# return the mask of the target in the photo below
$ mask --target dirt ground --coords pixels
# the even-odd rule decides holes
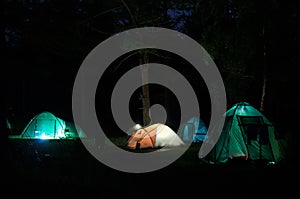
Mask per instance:
[[[251,164],[247,162],[229,162],[225,164],[218,165],[208,164],[197,157],[199,145],[191,146],[188,151],[177,160],[165,168],[156,171],[145,173],[128,173],[115,170],[101,163],[89,153],[83,145],[80,140],[33,140],[11,139],[10,142],[9,155],[1,161],[2,165],[2,193],[8,192],[11,195],[23,193],[28,193],[32,196],[48,196],[52,195],[65,196],[105,196],[105,198],[128,197],[139,197],[155,195],[166,196],[176,195],[195,196],[195,194],[213,196],[221,195],[225,197],[256,196],[277,196],[283,194],[287,196],[296,191],[293,186],[297,183],[293,181],[295,178],[297,168],[286,163],[278,165],[268,166],[259,166]]]

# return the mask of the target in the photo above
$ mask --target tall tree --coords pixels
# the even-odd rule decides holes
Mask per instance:
[[[133,28],[145,27],[150,26],[162,27],[166,27],[174,29],[179,29],[183,26],[180,22],[186,14],[184,11],[185,7],[180,5],[178,0],[168,1],[150,1],[144,2],[133,0],[120,0],[121,5],[117,9],[113,11],[116,15],[115,16],[115,27],[117,32],[128,29]],[[148,68],[147,63],[149,63],[149,55],[155,55],[155,51],[151,49],[143,49],[138,51],[139,57],[139,62],[141,74],[142,82],[142,111],[143,125],[148,125],[151,121],[150,115],[151,98],[149,93],[148,76]],[[134,52],[124,59],[126,59],[131,56],[137,52]],[[176,14],[176,12],[180,12]]]
[[[229,106],[239,101],[249,101],[256,106],[261,106],[263,108],[267,91],[267,60],[266,56],[269,44],[270,22],[270,15],[266,14],[272,9],[270,3],[262,3],[258,1],[221,0],[217,1],[199,0],[194,6],[192,10],[192,14],[187,27],[189,34],[202,44],[207,51],[208,51],[219,68],[223,77],[227,93]],[[265,4],[267,8],[262,8]],[[256,97],[261,95],[261,98]]]

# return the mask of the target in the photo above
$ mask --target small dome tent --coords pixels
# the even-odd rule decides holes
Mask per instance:
[[[225,117],[225,122],[222,131],[218,140],[213,149],[208,156],[209,160],[213,162],[226,162],[230,159],[236,158],[236,157],[245,159],[256,160],[264,160],[275,163],[279,162],[283,157],[279,142],[276,138],[274,126],[262,113],[246,102],[241,102],[236,104],[226,112]]]
[[[171,147],[175,147],[184,145],[184,143],[178,135],[168,126],[160,123],[155,123],[157,124],[150,125],[146,127],[140,128],[131,135],[128,140],[127,143],[126,147],[129,149],[141,149],[152,148]]]
[[[207,133],[207,128],[205,124],[200,118],[196,117],[191,117],[187,122],[182,125],[181,126],[179,132],[179,137],[185,142],[201,143],[202,142],[206,139]]]
[[[22,132],[20,136],[22,138],[29,138],[48,139],[59,139],[67,137],[65,136],[66,122],[52,114],[52,113],[46,111],[41,113],[40,113],[35,116],[31,120],[27,125]]]

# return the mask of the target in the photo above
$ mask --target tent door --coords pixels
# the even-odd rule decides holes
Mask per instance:
[[[237,116],[238,122],[241,129],[243,133],[246,138],[245,143],[246,141],[246,145],[250,145],[252,141],[258,141],[259,143],[259,147],[260,159],[262,159],[262,144],[266,144],[268,141],[268,128],[266,124],[265,125],[262,116]],[[251,155],[249,152],[249,156]]]

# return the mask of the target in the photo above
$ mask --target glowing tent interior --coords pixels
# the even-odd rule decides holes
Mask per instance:
[[[53,114],[50,112],[44,111],[34,116],[26,126],[22,132],[19,137],[21,138],[42,139],[57,139],[74,138],[85,137],[85,136],[84,132],[75,127],[75,124],[70,123],[72,122],[67,122],[57,117]]]
[[[185,142],[190,142],[199,143],[203,142],[206,138],[207,134],[207,128],[204,122],[200,118],[196,117],[191,117],[187,122],[182,125],[181,125],[178,135],[179,133],[179,137]]]
[[[129,138],[126,147],[130,149],[139,149],[152,148],[171,147],[175,147],[184,145],[184,143],[178,135],[168,126],[160,123],[155,123],[157,124],[150,125],[146,127],[141,128],[134,132]]]

